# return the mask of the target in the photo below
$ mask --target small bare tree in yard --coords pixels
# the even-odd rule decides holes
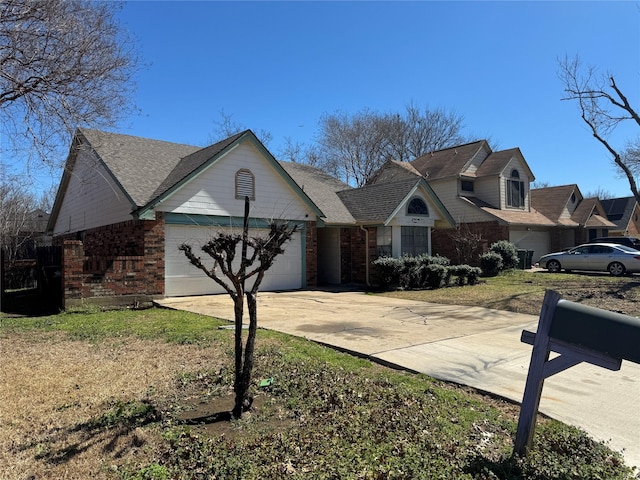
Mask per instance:
[[[463,223],[459,223],[455,228],[450,231],[449,236],[455,249],[460,264],[467,264],[472,263],[478,258],[481,253],[481,249],[483,242],[483,238],[481,234],[472,231],[469,226]]]
[[[246,196],[245,203],[244,224],[242,234],[224,233],[220,232],[200,248],[209,255],[214,262],[212,267],[207,267],[193,251],[191,245],[182,244],[179,248],[193,265],[201,270],[228,293],[234,301],[235,335],[235,371],[234,386],[235,400],[232,416],[241,419],[242,412],[248,410],[252,402],[249,392],[257,327],[257,293],[266,272],[273,264],[277,256],[284,253],[283,245],[295,234],[297,226],[284,222],[271,222],[268,235],[264,237],[249,237],[248,230],[249,200]],[[243,347],[242,329],[244,312],[244,299],[246,295],[249,317],[249,327],[246,343]],[[234,262],[240,245],[241,255],[240,262]],[[254,280],[250,288],[244,284],[249,280]]]

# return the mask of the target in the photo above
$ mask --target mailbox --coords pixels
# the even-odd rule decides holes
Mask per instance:
[[[559,340],[608,355],[615,358],[640,363],[640,319],[617,313],[564,300],[560,300],[556,306],[549,332],[550,338]]]
[[[623,359],[640,364],[640,319],[621,314],[562,300],[557,292],[547,290],[543,303],[536,334],[523,330],[521,340],[534,346],[533,347],[517,429],[514,451],[523,456],[531,448],[536,416],[545,379],[582,362],[587,362],[614,371],[619,370]],[[560,353],[556,358],[549,359],[550,352]]]

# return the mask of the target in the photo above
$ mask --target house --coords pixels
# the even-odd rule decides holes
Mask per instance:
[[[373,282],[372,261],[383,255],[400,256],[404,254],[433,253],[431,242],[432,233],[439,228],[453,228],[455,222],[428,183],[418,176],[382,184],[353,188],[318,169],[308,165],[286,162],[280,162],[283,167],[320,208],[326,217],[319,220],[317,231],[318,280],[320,284],[347,284],[352,283],[369,284]]]
[[[538,211],[553,221],[557,225],[550,232],[550,247],[552,251],[562,250],[588,241],[598,237],[607,236],[607,232],[616,225],[608,220],[603,206],[598,198],[584,198],[576,184],[532,189],[532,201]]]
[[[608,230],[608,236],[634,236],[640,238],[640,207],[634,197],[628,197],[600,200],[601,204],[606,214],[607,219],[616,225]]]
[[[507,240],[515,244],[517,248],[534,252],[536,258],[550,251],[550,231],[556,224],[532,206],[530,184],[535,178],[520,150],[516,148],[494,152],[486,140],[481,140],[428,153],[410,162],[388,161],[374,177],[371,183],[380,184],[406,178],[423,177],[455,221],[458,230],[463,229],[482,238],[481,253],[497,240]],[[455,233],[453,229],[439,229],[433,235],[433,249],[445,256],[456,260]]]
[[[435,229],[454,226],[454,221],[427,182],[418,177],[393,184],[354,189],[310,166],[277,161],[249,130],[204,148],[87,129],[78,129],[72,143],[48,225],[56,244],[63,246],[62,285],[65,306],[86,300],[133,303],[156,297],[220,293],[222,289],[189,263],[178,248],[184,242],[198,248],[217,231],[241,231],[245,196],[250,197],[250,235],[260,235],[273,219],[295,222],[300,228],[263,279],[262,290],[298,289],[324,283],[369,283],[371,261],[380,253],[431,252],[431,234]]]

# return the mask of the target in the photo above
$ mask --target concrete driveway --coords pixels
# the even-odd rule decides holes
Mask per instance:
[[[466,385],[521,403],[532,348],[519,340],[523,329],[536,332],[538,316],[518,314],[476,307],[451,306],[368,295],[361,292],[338,292],[311,290],[275,293],[263,292],[258,295],[258,315],[260,327],[301,337],[367,356],[376,361],[391,364],[440,379]],[[628,464],[640,466],[640,365],[624,361],[620,371],[613,372],[586,364],[582,364],[546,379],[539,411],[564,422],[580,427],[597,439],[607,441],[614,450],[623,450]],[[170,298],[157,301],[162,306],[233,320],[233,304],[227,294],[209,296]]]

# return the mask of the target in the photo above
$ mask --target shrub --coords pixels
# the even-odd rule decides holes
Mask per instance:
[[[422,281],[422,272],[424,264],[420,256],[416,257],[405,255],[402,258],[402,272],[400,284],[401,288],[409,289],[413,289],[421,287]]]
[[[381,288],[387,290],[392,290],[400,287],[404,264],[403,259],[401,259],[390,257],[380,257],[373,262],[377,269],[378,282]]]
[[[456,276],[456,285],[461,286],[466,284],[471,285],[476,284],[481,273],[481,269],[477,267],[473,267],[468,265],[456,265],[448,268],[449,272],[449,276]]]
[[[505,240],[501,240],[492,244],[490,248],[490,252],[496,253],[500,255],[502,259],[502,267],[499,269],[503,270],[512,269],[517,267],[519,262],[518,252],[516,246],[512,243]]]
[[[481,269],[467,265],[459,265],[451,266],[448,258],[438,255],[432,256],[425,254],[414,257],[405,254],[402,258],[381,257],[372,262],[377,268],[377,274],[379,285],[382,289],[388,290],[397,289],[416,289],[423,288],[436,289],[450,284],[451,277],[455,276],[457,285],[476,284],[481,273]],[[499,254],[497,257],[501,262]]]
[[[497,253],[493,252],[489,252],[484,254],[480,257],[480,262],[481,268],[483,275],[489,277],[496,276],[503,268],[503,263],[502,256]]]
[[[447,275],[448,267],[437,263],[433,263],[423,267],[425,274],[423,285],[428,288],[435,289],[440,288],[444,284]]]

